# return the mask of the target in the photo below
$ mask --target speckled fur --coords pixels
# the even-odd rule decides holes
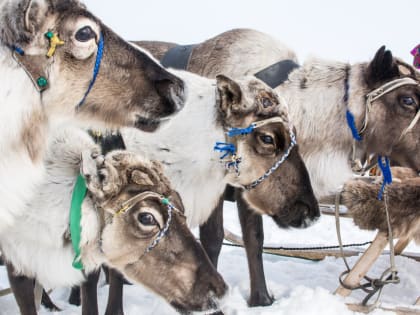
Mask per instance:
[[[396,176],[404,174],[405,177],[400,177],[387,187],[386,191],[388,203],[388,209],[390,216],[390,220],[393,231],[394,237],[404,237],[414,238],[417,243],[420,243],[420,209],[419,205],[420,195],[420,177],[407,177],[410,174],[415,175],[409,168],[405,171],[401,169],[394,173]],[[349,210],[353,218],[356,225],[363,229],[373,230],[378,229],[386,234],[388,230],[385,209],[385,202],[377,199],[381,183],[370,183],[360,180],[351,180],[345,184],[343,189],[342,200]]]

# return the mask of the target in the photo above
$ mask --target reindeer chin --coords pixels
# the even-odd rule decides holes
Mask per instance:
[[[152,132],[156,131],[159,127],[161,123],[161,121],[143,117],[142,116],[138,116],[134,126],[139,129],[146,132]]]

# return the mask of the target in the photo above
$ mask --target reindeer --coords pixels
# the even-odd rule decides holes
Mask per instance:
[[[188,95],[184,108],[163,127],[152,134],[126,128],[121,131],[127,149],[161,162],[164,166],[165,172],[173,181],[176,188],[180,193],[186,206],[186,217],[190,228],[202,224],[212,216],[212,209],[218,203],[227,183],[243,190],[245,198],[259,211],[271,215],[279,224],[297,227],[304,227],[313,223],[319,216],[319,208],[313,193],[307,172],[298,152],[298,147],[295,143],[294,129],[288,118],[287,108],[281,98],[264,83],[253,77],[234,80],[222,75],[217,76],[216,80],[209,80],[186,72],[173,70],[176,75],[182,78],[194,91],[194,95]],[[212,247],[211,236],[223,240],[223,228],[208,226],[200,234],[203,246],[212,260],[216,256],[213,251],[221,249]],[[110,298],[118,302],[113,305],[109,303],[106,314],[122,314],[122,304],[119,290],[112,290],[116,287],[121,287],[122,279],[111,272],[111,289]],[[230,142],[236,150],[230,159],[219,159],[213,149],[219,141]],[[233,163],[237,158],[241,158],[238,164]],[[216,267],[218,259],[212,261]]]
[[[37,186],[37,196],[33,198],[18,218],[19,224],[9,227],[1,236],[1,249],[12,266],[10,271],[35,278],[46,287],[66,286],[78,284],[85,280],[84,273],[91,273],[104,264],[116,269],[131,281],[142,284],[163,297],[177,309],[182,312],[207,310],[217,306],[217,300],[225,294],[227,288],[222,278],[214,268],[201,246],[187,227],[183,204],[179,195],[171,186],[159,163],[147,160],[133,153],[119,150],[113,151],[104,156],[98,153],[99,148],[85,131],[73,128],[62,128],[51,137],[45,157],[46,175],[41,185]],[[85,179],[88,192],[81,206],[80,254],[76,259],[71,240],[76,236],[69,234],[69,211],[73,190],[79,171]],[[83,271],[72,267],[75,261],[83,263]],[[22,310],[22,314],[37,314],[33,306],[32,310]]]
[[[24,209],[27,200],[33,196],[35,185],[41,180],[46,138],[50,125],[57,123],[61,124],[76,121],[85,121],[86,125],[129,126],[152,130],[159,125],[160,120],[177,112],[183,104],[184,85],[182,80],[167,71],[147,53],[124,41],[92,14],[78,0],[0,0],[0,95],[2,102],[0,109],[0,146],[4,153],[0,159],[0,194],[2,201],[0,208],[0,233],[11,226]]]
[[[420,99],[420,76],[414,68],[398,59],[393,57],[391,52],[382,47],[377,51],[372,61],[351,65],[347,63],[323,60],[314,58],[307,61],[299,68],[294,52],[277,40],[266,34],[247,29],[237,29],[223,33],[193,47],[189,56],[183,56],[187,70],[211,78],[220,73],[236,78],[252,74],[269,79],[271,85],[288,103],[291,120],[296,126],[302,156],[308,169],[315,194],[319,198],[334,192],[353,176],[352,161],[363,160],[373,154],[390,157],[394,162],[420,170],[419,139],[420,126],[417,122]],[[264,277],[262,261],[263,229],[259,211],[254,211],[252,203],[248,202],[240,191],[236,191],[240,219],[249,262],[251,285],[250,306],[269,305],[274,301],[268,293]],[[179,47],[173,43],[140,41],[135,43],[147,49],[158,58],[165,59],[169,50]],[[212,216],[200,230],[207,230],[206,226],[212,227],[212,235],[222,235],[223,218],[221,214],[223,205],[221,201]],[[208,246],[214,249],[209,253],[212,261],[216,261],[221,246],[222,238],[212,237],[214,243]],[[276,72],[272,75],[262,75],[265,69],[272,70],[277,67],[284,69],[283,73]],[[349,128],[346,118],[346,111],[355,123]],[[360,141],[354,141],[352,131],[356,137],[360,134]]]

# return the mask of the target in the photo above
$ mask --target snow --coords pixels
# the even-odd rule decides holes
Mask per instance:
[[[365,295],[355,291],[350,297],[345,299],[331,294],[338,286],[338,277],[345,268],[341,259],[330,258],[317,262],[301,259],[264,254],[265,272],[269,290],[276,300],[272,306],[249,308],[246,302],[249,295],[249,282],[246,256],[243,248],[224,246],[219,260],[219,270],[230,287],[229,295],[223,303],[222,309],[226,315],[331,315],[357,314],[346,309],[345,302],[359,303]],[[306,229],[279,229],[268,217],[264,217],[264,227],[266,244],[281,244],[285,246],[304,246],[333,245],[337,244],[334,217],[323,215],[317,223]],[[400,284],[385,286],[380,300],[384,306],[412,305],[420,293],[420,272],[419,263],[411,259],[403,257],[396,257],[396,263],[401,280]],[[125,285],[124,290],[124,301],[125,315],[149,314],[170,315],[177,314],[164,300],[138,285]],[[376,232],[361,231],[348,219],[342,219],[343,243],[357,243],[372,240]],[[69,288],[59,288],[52,292],[52,299],[64,311],[56,314],[67,315],[77,315],[81,313],[81,308],[67,304]],[[225,227],[234,233],[241,234],[235,204],[226,201],[225,206]],[[18,309],[12,295],[0,298],[0,315],[11,315],[18,314]],[[377,278],[389,265],[389,257],[383,254],[376,263],[369,274]],[[99,286],[99,301],[100,313],[104,313],[108,291],[108,287],[102,279]],[[7,278],[4,267],[0,267],[0,289],[8,287]],[[420,253],[420,247],[410,243],[406,251]],[[370,314],[378,315],[394,313],[377,309]],[[53,313],[41,308],[40,315],[49,315]],[[353,265],[358,257],[351,257],[348,262]]]

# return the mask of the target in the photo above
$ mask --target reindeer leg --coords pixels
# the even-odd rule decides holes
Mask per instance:
[[[209,257],[214,267],[217,268],[218,260],[222,245],[224,237],[223,220],[223,203],[224,199],[222,195],[217,205],[208,219],[204,224],[200,226],[200,240],[204,249]]]
[[[35,289],[35,280],[29,277],[16,275],[14,268],[10,263],[6,263],[6,264],[10,285],[13,292],[20,311],[21,315],[36,315],[37,313],[35,302],[34,287]]]
[[[96,271],[91,273],[87,276],[87,280],[83,283],[81,287],[82,309],[82,315],[98,315],[97,289],[97,285],[100,273],[100,269]]]
[[[45,290],[43,290],[41,300],[41,304],[50,311],[53,312],[57,312],[61,311],[61,309],[55,305],[48,294]]]
[[[236,197],[240,222],[242,230],[243,239],[246,251],[250,276],[251,295],[249,301],[249,306],[266,306],[271,305],[274,301],[273,297],[269,295],[266,284],[262,257],[264,237],[263,224],[261,215],[257,214],[250,208],[242,197],[241,193],[238,189],[236,192]]]
[[[73,288],[72,286],[71,292],[69,298],[69,303],[76,306],[80,306],[81,304],[81,292],[80,286],[74,286]]]
[[[105,315],[124,315],[123,308],[123,289],[124,279],[122,275],[115,270],[109,267],[109,286],[110,284],[109,291],[109,295]]]
[[[350,286],[354,286],[358,285],[360,281],[370,269],[379,256],[382,252],[388,243],[388,238],[386,234],[382,232],[378,232],[373,242],[365,252],[359,259],[351,270],[347,275],[343,281],[346,285]],[[351,290],[347,289],[340,285],[334,293],[343,296],[347,296],[351,294]]]

